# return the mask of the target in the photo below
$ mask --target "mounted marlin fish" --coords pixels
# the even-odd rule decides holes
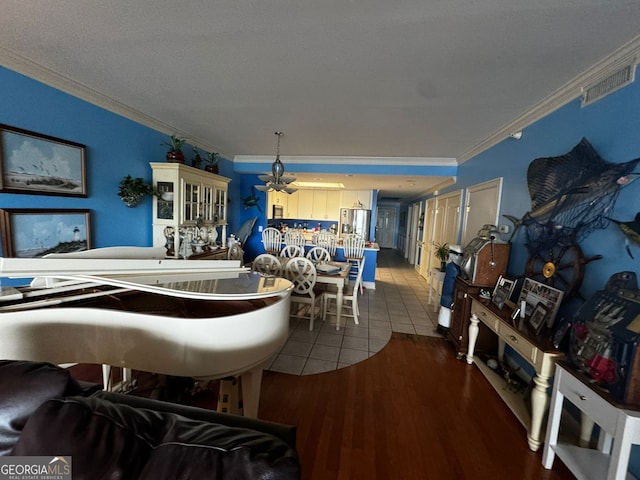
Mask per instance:
[[[530,163],[527,173],[527,180],[531,201],[531,210],[520,219],[509,215],[503,215],[515,224],[513,235],[521,225],[527,229],[527,245],[535,251],[562,241],[573,241],[585,237],[596,228],[606,228],[608,219],[605,217],[611,213],[621,187],[630,183],[638,174],[631,173],[640,162],[640,158],[623,163],[611,163],[603,160],[584,137],[570,152],[562,156],[539,158]]]

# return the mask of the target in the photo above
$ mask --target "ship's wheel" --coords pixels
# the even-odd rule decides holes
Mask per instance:
[[[579,290],[584,278],[585,265],[592,261],[602,259],[601,255],[586,257],[577,243],[559,244],[546,248],[530,255],[527,261],[525,269],[525,276],[563,291],[566,298],[573,296],[580,296]]]

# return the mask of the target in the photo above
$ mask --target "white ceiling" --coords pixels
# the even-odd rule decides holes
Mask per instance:
[[[427,165],[431,158],[455,158],[463,161],[536,105],[640,34],[640,2],[613,0],[260,0],[111,0],[104,2],[81,2],[70,0],[4,0],[0,17],[0,58],[2,64],[84,97],[168,133],[185,133],[193,143],[232,158],[237,155],[270,155],[275,151],[274,131],[283,130],[282,155],[358,157],[416,157]],[[383,195],[405,196],[413,190],[392,185],[407,185],[412,177],[390,178],[394,173],[393,159],[387,175],[359,178],[369,189],[375,180]],[[419,189],[431,182],[422,178]]]

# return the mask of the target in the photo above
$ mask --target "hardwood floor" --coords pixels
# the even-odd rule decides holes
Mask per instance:
[[[557,480],[575,478],[558,460],[552,470],[545,470],[541,463],[541,452],[532,452],[528,449],[525,431],[475,366],[456,359],[452,346],[440,338],[394,333],[391,341],[380,353],[363,362],[341,369],[316,375],[300,376],[271,372],[264,373],[259,416],[264,419],[298,425],[297,446],[302,462],[304,480],[357,479],[375,480],[446,479],[490,479],[494,480],[537,479]]]

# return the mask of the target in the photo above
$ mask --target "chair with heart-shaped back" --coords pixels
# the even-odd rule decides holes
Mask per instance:
[[[316,246],[310,249],[305,256],[309,259],[316,264],[324,263],[328,263],[331,259],[331,255],[330,255],[329,251],[322,247]]]
[[[286,262],[284,273],[285,277],[293,283],[294,287],[291,297],[291,317],[305,319],[309,319],[309,330],[312,332],[315,318],[320,312],[319,304],[316,312],[316,295],[314,288],[316,284],[317,276],[315,265],[308,259],[304,257],[293,257]]]
[[[281,262],[279,258],[273,255],[269,254],[260,254],[253,260],[252,265],[252,270],[266,275],[282,276],[282,266]]]
[[[291,258],[295,257],[304,256],[303,254],[304,250],[300,247],[297,245],[287,245],[281,250],[280,254],[280,258]]]

